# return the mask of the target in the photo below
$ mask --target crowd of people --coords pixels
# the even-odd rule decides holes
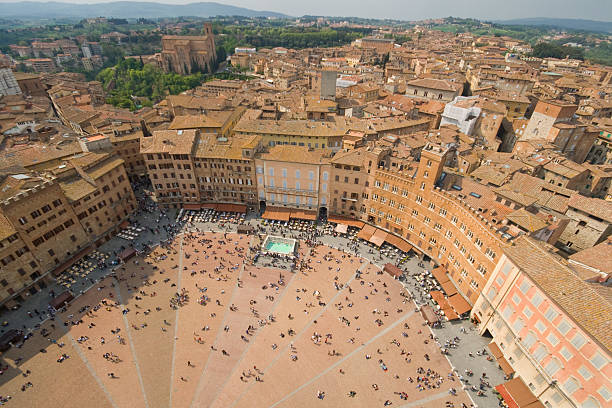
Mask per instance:
[[[292,272],[307,274],[314,272],[320,267],[314,259],[324,234],[320,228],[307,231],[291,231],[278,225],[270,226],[257,225],[253,235],[259,237],[259,243],[250,248],[241,246],[224,231],[224,239],[209,240],[197,224],[186,226],[171,219],[170,214],[159,209],[149,200],[139,199],[139,210],[151,216],[149,224],[132,222],[147,229],[154,236],[162,237],[158,251],[154,252],[153,264],[179,255],[177,247],[173,241],[177,234],[184,232],[183,239],[185,245],[183,272],[187,272],[193,277],[202,277],[201,283],[196,283],[197,302],[204,307],[211,303],[221,306],[219,299],[214,299],[208,291],[205,279],[228,281],[245,264],[257,264],[263,235],[271,234],[298,239],[308,250],[303,251],[311,256],[267,256],[265,267],[278,267],[289,261]],[[472,385],[469,381],[469,373],[449,372],[446,376],[431,368],[419,366],[415,370],[415,376],[406,378],[406,384],[411,384],[417,392],[438,388],[447,380],[462,383],[462,388],[468,388],[481,395],[490,387],[485,372],[480,375],[478,384]],[[330,253],[323,256],[329,273],[339,272],[342,263],[354,263],[355,283],[369,289],[364,299],[380,295],[388,302],[390,296],[385,284],[378,288],[375,282],[364,278],[359,267],[364,263],[363,257],[356,258],[348,253],[363,253],[363,246],[356,240],[350,240],[345,247],[346,253],[335,256]],[[171,277],[175,273],[157,269],[158,273],[168,276],[155,279],[148,277],[143,280],[142,286],[129,286],[128,281],[136,276],[139,267],[137,259],[132,265],[124,264],[114,268],[110,275],[119,284],[128,285],[127,291],[138,301],[144,296],[152,298],[157,295],[155,287],[161,283],[176,287]],[[349,312],[356,301],[352,297],[355,290],[335,276],[329,283],[337,293],[346,289],[347,295],[333,305],[337,310]],[[173,295],[167,300],[170,308],[179,309],[190,301],[189,289],[177,287]],[[416,300],[416,306],[426,304],[427,300],[416,281],[414,287],[402,292],[404,304]],[[104,299],[101,303],[86,307],[78,311],[92,318],[99,307],[108,310],[121,307],[120,301]],[[398,353],[408,365],[413,357],[408,341],[394,339],[392,345],[402,352]],[[318,291],[313,291],[311,301],[305,302],[304,313],[308,314],[311,307],[325,307],[327,302]],[[315,330],[310,337],[314,345],[329,344],[335,336],[330,332],[321,333]],[[247,383],[252,379],[256,382],[263,382],[264,372],[255,368],[242,373],[240,380]],[[164,300],[160,298],[159,305],[152,309],[141,310],[136,302],[134,312],[125,306],[121,313],[141,313],[145,316],[162,310]],[[257,306],[253,302],[250,312],[258,321],[260,327],[275,322],[275,316],[260,317]],[[378,327],[382,327],[390,312],[373,308],[372,319]],[[28,315],[33,319],[35,315],[42,321],[48,318],[55,320],[55,311],[49,310],[42,312],[34,308]],[[211,271],[201,268],[196,261],[196,257],[214,258],[216,265]],[[201,332],[193,331],[193,341],[198,344],[206,344],[205,335],[209,328],[205,324]],[[249,325],[240,336],[243,341],[248,344],[257,329],[256,325]],[[459,338],[439,344],[436,337],[430,337],[442,350],[458,347]],[[150,252],[155,242],[151,240],[135,244],[141,252]],[[82,319],[74,318],[71,313],[63,324],[67,328],[84,323]],[[117,364],[123,361],[111,351],[102,353],[102,358]],[[347,326],[358,321],[359,317],[341,314],[340,322]],[[285,279],[281,271],[278,281],[269,283],[270,287],[278,291],[285,285]],[[115,328],[110,333],[119,344],[125,344],[125,338],[120,334],[121,328]],[[408,400],[414,392],[404,390],[392,392],[402,400]],[[289,357],[291,361],[298,361],[298,349],[291,342]],[[295,337],[296,331],[289,327],[281,331],[280,338]],[[374,259],[383,260],[374,248],[367,247],[367,253]],[[75,340],[80,344],[86,345],[94,340],[85,335]],[[66,353],[60,352],[56,362],[61,363],[71,357]],[[149,326],[144,322],[139,325],[131,324],[132,330],[144,330]],[[381,371],[387,372],[388,368],[384,358],[378,358]],[[325,399],[327,390],[318,390],[316,395],[319,400]],[[334,348],[327,353],[330,358],[338,358],[340,354]],[[347,398],[358,398],[358,391],[348,390]],[[242,263],[230,262],[229,257],[236,255],[242,258]],[[24,392],[34,385],[28,381],[21,388]],[[170,323],[164,320],[161,330],[165,333]],[[65,345],[50,338],[49,340],[61,349]],[[449,393],[455,396],[458,387],[451,387]],[[405,327],[403,338],[409,337],[409,327]],[[237,312],[237,307],[231,304],[228,312]],[[9,400],[9,396],[0,397],[0,404]],[[374,382],[371,391],[379,391],[379,386]],[[267,295],[265,300],[274,301],[275,295]],[[108,372],[108,378],[117,378],[114,372]],[[114,251],[115,256],[126,247],[120,247]],[[228,350],[220,349],[222,355],[229,356]],[[98,341],[104,346],[106,339],[102,336]],[[384,406],[391,405],[391,399],[385,399]],[[271,343],[272,350],[277,350],[278,344]],[[91,321],[88,328],[95,328],[95,322]],[[398,315],[404,313],[404,309],[396,309]],[[211,351],[218,351],[214,345],[210,345]],[[299,301],[303,295],[299,293],[295,296]],[[445,406],[454,407],[453,403],[449,401]],[[109,289],[101,285],[96,290]],[[354,342],[355,338],[349,338],[346,342]],[[238,289],[243,284],[237,279]],[[178,261],[172,269],[178,270]],[[346,375],[341,368],[338,374]],[[110,266],[105,264],[99,268],[106,268]],[[231,327],[227,326],[223,329],[229,331]],[[293,320],[290,312],[288,318]],[[109,298],[113,297],[111,290]]]

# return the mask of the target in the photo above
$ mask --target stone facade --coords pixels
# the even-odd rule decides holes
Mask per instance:
[[[113,152],[124,160],[125,169],[129,177],[137,178],[146,175],[146,169],[144,159],[140,152],[140,140],[143,136],[142,130],[132,129],[124,131],[124,130],[119,129],[113,131],[113,133],[110,137]]]
[[[380,159],[383,155],[388,154],[388,151],[380,148],[374,149],[364,147],[344,152],[339,152],[331,160],[331,183],[329,210],[330,213],[348,216],[356,218],[360,218],[365,211],[364,202],[368,197],[369,183],[368,176],[371,170],[376,168]]]
[[[442,80],[426,78],[427,79],[416,79],[406,83],[406,96],[418,98],[422,98],[447,102],[453,101],[456,97],[461,95],[463,91],[463,84],[459,84],[448,80]]]
[[[136,200],[126,172],[123,160],[116,156],[110,156],[106,154],[90,154],[88,156],[89,163],[70,174],[63,175],[61,184],[79,221],[86,232],[90,242],[102,241],[111,237],[105,236],[118,227],[136,208]],[[75,189],[75,183],[81,184]]]
[[[88,238],[71,206],[67,205],[67,200],[59,184],[51,180],[42,183],[18,194],[4,201],[1,205],[2,212],[13,226],[19,235],[38,260],[42,271],[48,271],[69,259],[80,249],[87,245]]]
[[[121,159],[113,155],[90,153],[68,161],[70,165],[55,166],[53,178],[42,178],[26,175],[9,176],[2,184],[7,194],[0,203],[0,303],[9,305],[16,300],[23,299],[24,292],[33,293],[44,287],[50,273],[58,274],[82,256],[92,246],[108,240],[121,223],[136,209],[136,201]]]
[[[141,149],[148,173],[160,206],[178,208],[185,204],[197,204],[211,202],[245,203],[254,206],[256,202],[255,192],[254,157],[259,145],[259,137],[235,137],[228,140],[220,140],[213,134],[201,135],[199,130],[179,130],[155,131],[152,137],[141,138]]]
[[[573,116],[577,109],[577,105],[566,105],[555,102],[539,101],[533,113],[521,138],[521,140],[537,139],[548,139],[550,132],[554,124],[561,122],[568,122],[572,120]]]
[[[578,196],[573,196],[570,200],[568,206],[569,207],[565,215],[569,218],[569,223],[561,235],[559,241],[564,246],[566,250],[572,253],[590,248],[603,241],[612,233],[612,221],[609,217],[612,207],[612,202]],[[593,208],[589,208],[582,203],[593,202]]]

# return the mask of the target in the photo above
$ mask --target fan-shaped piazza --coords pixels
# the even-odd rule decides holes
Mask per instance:
[[[470,405],[470,400],[454,377],[449,377],[452,368],[430,338],[430,332],[400,283],[366,260],[326,246],[309,247],[301,241],[298,255],[303,267],[293,272],[287,269],[253,265],[251,249],[257,236],[214,233],[179,233],[168,247],[158,247],[144,258],[135,258],[73,301],[69,308],[41,326],[50,334],[44,336],[38,331],[20,348],[12,348],[2,357],[8,366],[1,377],[0,395],[12,397],[6,406],[25,407],[182,407],[373,407],[390,404],[394,407],[437,407]],[[456,396],[450,393],[451,388],[457,388]],[[21,388],[28,381],[34,386]]]

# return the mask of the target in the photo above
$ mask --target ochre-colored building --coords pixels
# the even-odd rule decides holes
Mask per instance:
[[[61,164],[50,162],[42,170],[46,176],[40,176],[35,173],[14,174],[5,177],[0,184],[0,304],[9,307],[24,299],[26,292],[33,294],[47,285],[52,275],[57,276],[93,248],[110,239],[120,226],[136,208],[136,201],[121,158],[107,153],[83,153],[63,160]]]
[[[165,207],[178,208],[182,206],[193,208],[203,203],[243,203],[254,207],[256,203],[255,167],[254,160],[256,152],[260,147],[260,138],[256,136],[237,136],[228,139],[213,133],[201,134],[199,129],[188,129],[186,130],[173,130],[155,131],[152,136],[141,138],[141,149],[147,168],[147,172],[153,186],[158,203]]]
[[[326,208],[329,200],[330,176],[329,151],[322,149],[311,149],[301,146],[278,146],[269,147],[268,152],[264,152],[255,159],[258,196],[261,205],[286,207],[306,209],[318,212],[322,208]]]
[[[504,207],[490,198],[485,201],[484,191],[475,190],[479,185],[466,179],[459,179],[456,184],[440,187],[438,183],[442,174],[447,151],[437,145],[428,144],[422,152],[420,162],[400,161],[396,163],[393,158],[381,160],[377,167],[372,169],[369,178],[368,199],[364,201],[365,211],[361,217],[365,221],[405,239],[414,247],[428,256],[447,271],[449,279],[471,305],[476,301],[497,262],[497,258],[505,241],[495,227],[503,218]],[[474,203],[483,201],[481,209]]]
[[[0,261],[2,273],[0,295],[2,303],[23,299],[24,291],[35,293],[46,285],[50,272],[73,258],[88,245],[89,239],[57,181],[51,178],[43,178],[19,174],[9,176],[3,181],[0,208],[5,220],[0,252],[4,256]]]

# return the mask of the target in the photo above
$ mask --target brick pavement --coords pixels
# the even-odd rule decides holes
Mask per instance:
[[[97,407],[306,406],[312,404],[331,406],[377,406],[390,399],[394,406],[441,406],[446,401],[469,404],[469,400],[456,381],[446,378],[451,366],[430,338],[423,321],[401,294],[407,292],[403,285],[380,271],[380,267],[358,257],[327,246],[319,246],[313,251],[302,243],[299,255],[310,267],[294,273],[289,270],[242,265],[248,257],[249,237],[229,232],[178,235],[170,248],[158,248],[147,257],[133,260],[116,271],[116,277],[102,280],[72,303],[54,322],[47,321],[42,326],[81,319],[81,324],[57,327],[50,335],[65,343],[62,349],[41,336],[37,329],[21,349],[14,348],[1,357],[12,366],[16,356],[24,357],[23,363],[6,371],[0,379],[0,395],[12,395],[9,406],[36,406],[55,402],[64,406]],[[443,377],[442,383],[420,391],[407,378],[416,378],[418,366],[430,367]],[[184,289],[190,298],[185,304],[174,310],[168,300]],[[103,299],[120,302],[118,306],[103,306],[91,314],[79,313],[81,306],[98,306]],[[349,247],[340,238],[325,237],[326,243],[341,248]],[[380,265],[386,261],[368,253],[365,247],[357,250]],[[122,362],[112,364],[101,356],[108,352],[118,356]],[[249,324],[257,328],[244,341],[241,337]],[[285,283],[276,290],[270,287],[282,274]],[[29,379],[35,385],[23,392],[18,388]],[[127,344],[120,344],[111,330],[117,329]],[[60,364],[55,361],[63,351],[71,357]],[[276,319],[260,327],[259,320],[267,318],[271,313]],[[210,298],[206,306],[197,302],[204,293]],[[315,332],[323,336],[317,345],[311,338]],[[317,390],[326,391],[325,399],[317,400]],[[454,398],[447,391],[452,387],[460,389]],[[33,372],[27,379],[20,375],[26,368]],[[409,364],[401,350],[413,353]],[[378,362],[382,358],[389,370],[383,371]],[[251,306],[259,311],[259,319],[250,312]],[[406,392],[407,399],[403,400],[394,392]],[[346,394],[352,389],[358,393],[353,399]],[[325,344],[325,335],[329,333],[333,337]],[[363,272],[358,280],[355,275],[358,269]],[[231,303],[237,307],[236,312],[229,309]],[[81,335],[90,338],[79,343]],[[117,378],[109,378],[108,372],[113,372]],[[377,384],[378,391],[372,391],[372,384]],[[254,381],[255,374],[264,382]],[[395,338],[402,346],[391,343]],[[423,360],[426,352],[431,361]]]

